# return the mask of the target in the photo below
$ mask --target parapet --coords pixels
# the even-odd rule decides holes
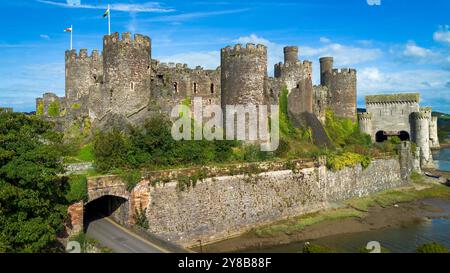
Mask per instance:
[[[390,94],[376,95],[366,96],[366,104],[385,103],[419,103],[420,101],[420,94],[418,93],[405,93],[401,94]]]
[[[358,119],[361,120],[371,120],[373,116],[372,113],[366,112],[362,113],[358,113]]]
[[[91,59],[95,61],[99,60],[100,55],[98,50],[93,50],[91,54],[92,55],[88,55],[88,50],[86,49],[80,49],[79,53],[78,55],[77,50],[73,49],[74,50],[67,50],[65,53],[66,60],[75,60],[75,61],[80,59],[83,60],[87,59]]]
[[[221,49],[222,54],[233,55],[239,53],[253,52],[257,52],[266,53],[267,51],[267,47],[261,44],[257,44],[255,47],[255,44],[251,43],[248,43],[247,42],[246,47],[244,47],[240,44],[236,44],[234,47],[230,46],[228,46],[224,48]]]
[[[412,116],[415,120],[428,119],[429,119],[429,114],[426,112],[414,112],[412,115]]]
[[[428,112],[428,113],[432,112],[432,107],[428,106],[424,106],[426,107],[420,107],[420,111],[423,112]]]
[[[325,62],[334,62],[334,58],[332,57],[322,57],[318,60],[322,63]]]
[[[141,35],[142,34],[136,34],[134,35],[134,39],[131,39],[131,33],[127,32],[122,33],[122,36],[120,40],[119,34],[120,33],[116,32],[110,35],[105,35],[103,39],[103,43],[104,47],[106,47],[118,44],[125,45],[129,45],[133,47],[148,49],[150,49],[151,45],[151,41],[150,37]]]
[[[340,69],[332,69],[332,72],[333,76],[342,75],[356,75],[356,69],[344,68]]]

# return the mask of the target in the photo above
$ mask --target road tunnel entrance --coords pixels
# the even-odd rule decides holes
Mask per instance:
[[[92,201],[86,204],[84,208],[84,229],[87,230],[90,223],[96,220],[114,215],[117,220],[126,219],[127,211],[127,207],[128,201],[126,198],[115,196],[110,195],[106,195]]]

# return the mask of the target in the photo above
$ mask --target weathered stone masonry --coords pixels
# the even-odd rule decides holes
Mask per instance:
[[[89,202],[105,195],[119,196],[127,200],[112,217],[124,224],[134,224],[134,212],[145,210],[149,223],[149,232],[171,241],[187,246],[197,244],[199,239],[204,243],[215,241],[239,234],[259,225],[320,210],[328,207],[333,203],[356,197],[361,197],[387,189],[403,186],[407,184],[412,167],[409,145],[406,144],[401,150],[400,160],[396,158],[374,160],[368,168],[364,170],[361,166],[346,168],[337,172],[328,171],[325,166],[304,164],[301,166],[311,166],[291,170],[274,166],[274,170],[252,175],[247,174],[218,176],[199,181],[195,186],[180,192],[176,180],[166,183],[153,183],[151,178],[142,180],[130,193],[126,192],[118,177],[110,176],[89,179]],[[177,177],[178,170],[172,173],[162,172],[165,177]],[[79,212],[79,203],[71,210]],[[74,219],[80,219],[79,215]],[[158,175],[152,174],[154,178]]]

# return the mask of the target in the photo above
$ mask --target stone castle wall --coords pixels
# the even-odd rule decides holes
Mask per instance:
[[[165,64],[151,58],[152,51],[151,40],[148,36],[136,35],[132,38],[130,33],[114,33],[103,38],[103,53],[95,50],[89,56],[86,49],[82,49],[78,54],[76,50],[66,51],[66,76],[65,97],[59,98],[53,94],[60,102],[62,115],[49,117],[47,112],[42,113],[43,117],[54,120],[61,124],[58,128],[69,128],[73,122],[83,122],[87,117],[94,128],[103,129],[113,127],[125,128],[129,124],[139,124],[145,119],[154,115],[169,114],[173,107],[194,97],[202,97],[203,105],[256,104],[277,104],[280,90],[284,87],[288,88],[289,93],[296,92],[289,101],[294,113],[313,112],[323,122],[325,109],[332,108],[345,117],[350,117],[350,112],[356,112],[356,98],[353,104],[353,90],[350,86],[356,86],[356,79],[337,76],[333,78],[332,72],[332,59],[329,73],[322,74],[324,85],[317,89],[312,87],[312,62],[298,60],[298,46],[289,46],[284,48],[284,63],[275,64],[275,77],[269,78],[267,74],[267,48],[262,45],[249,44],[245,47],[241,45],[221,49],[221,66],[214,70],[205,70],[199,67],[193,69],[181,64]],[[37,99],[36,108],[40,109],[43,103],[45,110],[52,99],[47,93],[43,98]],[[336,89],[340,93],[336,96],[331,96]]]
[[[405,185],[408,181],[402,180],[401,165],[397,159],[382,159],[373,161],[366,170],[359,166],[335,172],[328,171],[325,166],[307,168],[296,171],[289,170],[271,171],[252,176],[243,175],[227,176],[206,179],[202,182],[198,182],[196,186],[184,191],[178,191],[176,181],[155,187],[151,187],[148,194],[150,201],[147,208],[147,215],[150,225],[149,231],[169,240],[188,246],[195,244],[200,239],[205,243],[225,238],[242,232],[261,224],[316,211],[328,207],[330,203],[342,201],[351,198],[364,196],[376,192]]]

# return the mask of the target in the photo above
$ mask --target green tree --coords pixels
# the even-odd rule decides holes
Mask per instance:
[[[67,179],[58,176],[63,170],[60,160],[61,135],[53,131],[52,124],[45,122],[34,116],[28,116],[18,113],[1,113],[0,118],[0,252],[51,252],[58,251],[57,234],[64,229],[63,223],[67,216],[67,208],[64,194],[67,190]]]

